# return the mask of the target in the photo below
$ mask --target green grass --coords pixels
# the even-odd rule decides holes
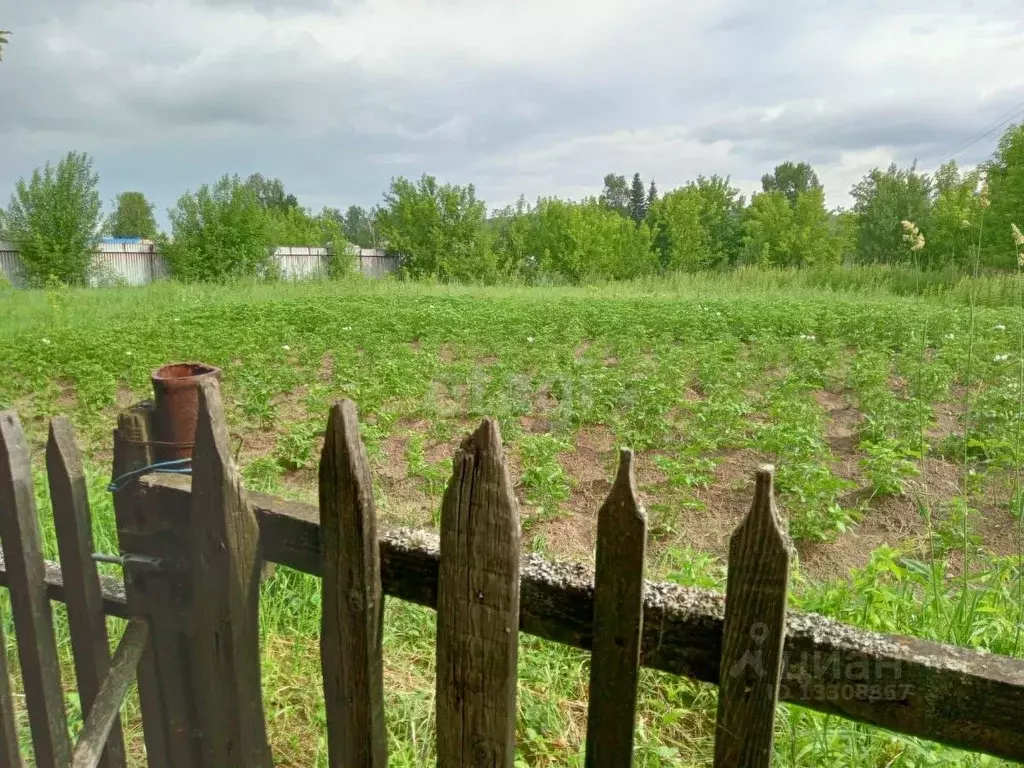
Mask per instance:
[[[793,589],[793,605],[881,631],[911,634],[1006,653],[1019,654],[1020,582],[1013,476],[1020,463],[1018,312],[1009,278],[911,277],[892,270],[824,270],[800,272],[742,271],[582,288],[449,287],[386,283],[266,284],[7,293],[0,296],[0,407],[16,407],[32,441],[49,556],[56,557],[40,460],[47,418],[60,412],[72,418],[88,461],[98,548],[116,551],[109,494],[110,432],[118,407],[149,395],[149,372],[169,360],[195,359],[221,366],[230,427],[248,488],[313,501],[320,435],[331,401],[346,396],[358,403],[383,524],[434,526],[454,446],[484,414],[499,419],[522,509],[525,547],[556,558],[591,558],[595,511],[611,477],[619,444],[637,450],[639,483],[651,516],[650,575],[707,587],[722,586],[724,541],[748,502],[751,474],[759,461],[775,462],[780,503],[801,553]],[[325,765],[325,738],[318,666],[319,581],[282,567],[264,586],[262,600],[266,705],[276,759],[283,765]],[[521,638],[518,749],[522,765],[582,765],[588,655],[534,638]],[[389,599],[385,626],[386,690],[392,765],[425,765],[433,759],[433,613]],[[993,761],[788,706],[778,714],[777,765],[999,765]],[[647,671],[642,676],[636,765],[707,765],[712,751],[716,692],[710,686]],[[65,622],[57,616],[70,703],[74,705]],[[127,711],[134,754],[139,753],[137,706]],[[961,411],[966,392],[971,398],[971,420],[943,415]],[[977,299],[970,333],[972,291]]]

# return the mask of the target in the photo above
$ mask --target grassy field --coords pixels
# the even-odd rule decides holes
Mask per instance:
[[[1021,653],[1020,503],[1021,317],[1014,278],[943,282],[867,269],[858,273],[740,273],[588,288],[455,288],[403,284],[331,283],[1,293],[0,298],[0,407],[17,409],[33,441],[40,508],[47,509],[41,450],[48,417],[60,413],[73,419],[89,463],[98,547],[116,550],[109,494],[110,433],[117,410],[148,395],[151,369],[174,359],[202,360],[222,367],[229,421],[248,488],[314,502],[316,463],[329,402],[344,396],[358,403],[383,524],[433,527],[455,444],[486,414],[499,418],[521,507],[524,547],[553,559],[592,560],[598,507],[609,486],[619,444],[638,451],[638,483],[650,516],[650,577],[712,587],[723,585],[727,535],[749,505],[753,470],[763,461],[775,462],[780,502],[799,550],[793,604],[871,629],[910,634],[1012,654]],[[325,764],[325,738],[318,666],[318,580],[281,568],[263,589],[265,699],[275,755],[280,765]],[[521,646],[518,745],[522,765],[580,765],[586,706],[587,655],[525,636]],[[385,628],[386,690],[392,765],[428,765],[433,759],[433,613],[389,600]],[[786,706],[778,712],[777,765],[839,766],[998,765],[1002,763]],[[695,766],[710,762],[716,700],[715,688],[645,670],[642,679],[636,765]],[[142,752],[135,704],[128,716],[133,754]],[[75,711],[70,654],[64,637],[65,682]]]

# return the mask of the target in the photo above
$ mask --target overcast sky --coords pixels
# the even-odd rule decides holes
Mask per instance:
[[[392,176],[428,173],[458,183],[472,182],[491,207],[541,195],[580,196],[598,193],[606,172],[654,177],[663,192],[699,174],[728,174],[747,194],[777,161],[806,160],[815,164],[833,206],[848,204],[849,187],[872,166],[914,161],[929,170],[960,150],[957,160],[970,165],[990,155],[1002,128],[964,150],[963,146],[1005,118],[1024,119],[1024,11],[1019,0],[716,0],[429,0],[153,0],[0,0],[0,27],[14,31],[0,66],[0,201],[5,202],[16,179],[73,148],[94,155],[105,203],[122,190],[139,189],[156,203],[160,218],[181,193],[227,173],[278,175],[305,206],[377,203]]]

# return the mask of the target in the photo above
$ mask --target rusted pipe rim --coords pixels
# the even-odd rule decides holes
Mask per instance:
[[[214,366],[203,363],[189,362],[180,362],[165,365],[153,372],[152,377],[153,382],[162,382],[165,386],[186,385],[192,384],[201,377],[220,374],[220,369]]]

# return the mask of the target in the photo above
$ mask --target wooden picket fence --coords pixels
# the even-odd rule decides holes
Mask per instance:
[[[191,477],[154,473],[150,407],[144,404],[120,415],[114,443],[115,509],[125,582],[97,575],[81,462],[67,421],[53,419],[46,457],[61,564],[43,562],[26,439],[13,411],[0,414],[0,532],[4,553],[0,581],[10,592],[36,766],[118,766],[126,764],[118,711],[133,678],[137,678],[149,766],[272,766],[262,702],[258,617],[260,574],[265,561],[279,563],[323,578],[321,652],[330,766],[385,766],[387,762],[381,639],[385,594],[437,609],[436,751],[442,766],[513,766],[519,631],[591,651],[586,766],[631,765],[639,668],[645,666],[719,685],[714,757],[715,766],[770,766],[776,706],[780,700],[915,736],[1010,759],[1024,760],[1024,661],[914,639],[873,634],[811,614],[786,612],[791,546],[773,499],[771,467],[760,468],[751,509],[731,538],[726,594],[643,580],[647,523],[634,486],[632,453],[624,449],[610,494],[598,513],[596,569],[521,556],[519,516],[497,424],[487,418],[457,449],[441,512],[440,536],[425,531],[378,531],[369,467],[352,402],[336,403],[329,414],[319,472],[319,508],[246,492],[233,462],[217,381],[203,382]],[[66,602],[85,724],[73,749],[69,740],[49,599]],[[6,656],[0,655],[0,765],[21,765]],[[109,656],[103,614],[131,619],[112,660]]]

